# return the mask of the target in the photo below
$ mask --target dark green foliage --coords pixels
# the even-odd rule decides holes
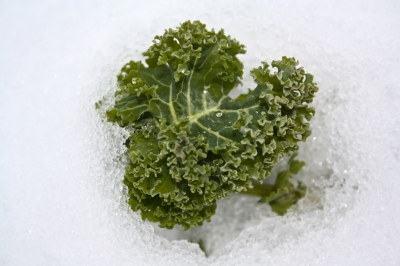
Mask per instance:
[[[156,36],[153,44],[145,53],[147,66],[139,62],[131,61],[124,66],[118,76],[119,87],[114,107],[107,112],[108,120],[122,127],[130,126],[135,129],[126,143],[130,162],[126,169],[124,183],[129,187],[129,203],[134,211],[140,210],[143,219],[158,222],[161,227],[173,228],[177,223],[186,229],[207,222],[215,212],[217,200],[228,197],[230,193],[246,192],[254,180],[262,180],[271,173],[272,168],[281,158],[298,150],[298,141],[304,141],[311,133],[308,122],[314,114],[314,109],[308,106],[318,89],[311,74],[306,74],[295,59],[285,57],[271,63],[279,71],[272,74],[267,63],[263,62],[262,66],[250,71],[257,85],[254,90],[233,99],[227,95],[238,84],[243,72],[243,65],[235,55],[245,53],[244,46],[223,32],[206,31],[205,25],[197,21],[187,21],[175,30],[169,29],[161,36]],[[291,160],[291,168],[280,175],[270,194],[264,196],[262,200],[270,203],[274,211],[282,213],[304,195],[304,188],[301,184],[295,189],[288,178],[302,167],[297,161]]]
[[[280,215],[284,215],[289,208],[305,195],[306,191],[306,187],[299,181],[297,187],[289,181],[293,176],[298,173],[305,164],[304,162],[298,161],[293,159],[297,156],[297,153],[293,153],[289,160],[286,170],[280,172],[277,177],[274,185],[266,184],[261,184],[253,181],[253,185],[243,194],[245,194],[260,196],[262,198],[258,201],[261,203],[269,203],[273,211]]]

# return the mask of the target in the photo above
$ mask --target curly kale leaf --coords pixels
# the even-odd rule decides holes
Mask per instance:
[[[140,62],[131,61],[124,66],[118,77],[119,88],[114,107],[107,112],[108,120],[124,127],[130,126],[134,129],[127,142],[130,161],[125,173],[124,182],[129,190],[129,204],[134,211],[140,210],[143,219],[158,222],[160,227],[171,228],[178,224],[186,229],[207,222],[215,212],[217,200],[228,197],[230,193],[245,192],[254,180],[261,180],[270,174],[273,167],[284,156],[298,150],[298,141],[304,141],[311,133],[308,122],[314,114],[314,109],[309,106],[318,88],[313,81],[313,76],[296,67],[298,63],[295,59],[285,57],[271,63],[278,69],[278,73],[272,73],[267,63],[263,62],[261,67],[252,70],[251,74],[257,85],[255,89],[234,99],[227,95],[238,84],[243,72],[243,65],[235,55],[246,53],[244,47],[221,30],[217,32],[207,30],[203,23],[187,21],[175,30],[169,28],[163,35],[155,37],[153,44],[144,54],[147,66]]]
[[[305,196],[306,191],[306,187],[299,181],[296,188],[289,180],[300,171],[305,164],[304,162],[293,159],[297,156],[297,153],[293,153],[289,160],[288,164],[285,170],[280,172],[277,177],[274,185],[266,184],[262,184],[254,182],[252,186],[244,194],[256,195],[262,198],[258,201],[261,203],[269,203],[273,211],[280,215],[284,215],[291,206],[297,203],[298,200]]]

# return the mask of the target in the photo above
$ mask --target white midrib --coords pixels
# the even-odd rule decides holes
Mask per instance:
[[[170,89],[169,101],[168,104],[170,109],[171,115],[173,119],[176,124],[179,124],[179,120],[177,118],[174,106],[173,107],[172,96],[172,84],[171,82]]]
[[[203,112],[196,113],[198,114],[188,116],[188,119],[190,123],[198,122],[196,121],[201,117],[211,113],[218,110],[219,105],[216,106],[205,110],[201,111]]]
[[[168,104],[171,114],[172,117],[174,121],[174,123],[179,124],[179,120],[177,118],[174,106],[173,107],[172,94],[173,88],[174,84],[175,84],[173,80],[174,78],[173,71],[170,65],[168,64],[167,64],[169,68],[171,75],[171,83],[169,87],[169,92],[170,92],[169,96],[169,100]]]
[[[207,132],[216,136],[219,138],[229,141],[231,140],[219,134],[218,132],[214,131],[209,131],[209,129],[203,125],[196,121],[197,122],[193,122],[195,123],[201,128],[204,130],[208,131]]]
[[[188,116],[190,117],[192,116],[191,103],[191,81],[195,68],[198,58],[196,58],[194,62],[193,69],[191,71],[188,81],[187,101],[188,111]]]
[[[256,105],[250,106],[249,107],[243,108],[236,110],[225,110],[219,109],[220,105],[220,104],[217,105],[211,108],[204,110],[203,111],[196,114],[188,117],[189,122],[194,123],[201,117],[209,114],[213,112],[220,111],[223,113],[239,113],[240,110],[256,108],[260,106]]]

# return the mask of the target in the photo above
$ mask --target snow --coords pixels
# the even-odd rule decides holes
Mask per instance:
[[[400,205],[397,198],[400,193],[399,89],[400,79],[400,5],[395,1],[255,1],[244,3],[237,1],[129,1],[38,2],[2,1],[0,8],[0,265],[400,265]],[[169,231],[142,220],[138,214],[131,211],[125,202],[125,189],[121,182],[124,171],[123,141],[127,132],[105,122],[93,104],[115,89],[115,76],[125,62],[142,58],[141,54],[150,44],[154,36],[189,19],[200,20],[210,28],[221,29],[247,46],[247,54],[240,57],[246,66],[242,90],[254,87],[248,71],[262,62],[279,59],[284,55],[296,57],[304,68],[314,75],[320,89],[314,104],[318,114],[312,122],[313,134],[300,150],[300,156],[308,165],[298,176],[309,185],[309,194],[284,217],[275,216],[266,205],[259,205],[254,198],[233,195],[231,199],[221,201],[211,223],[185,232],[179,228]],[[202,238],[209,256],[205,256],[196,243]]]

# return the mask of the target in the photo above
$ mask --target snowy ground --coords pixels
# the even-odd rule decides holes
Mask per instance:
[[[244,4],[238,1],[108,1],[63,1],[0,1],[0,265],[400,265],[400,165],[400,110],[400,6],[398,1],[256,1]],[[257,205],[254,199],[236,196],[221,202],[211,223],[187,232],[177,229],[168,232],[144,221],[127,207],[121,182],[123,175],[123,141],[125,133],[117,127],[101,121],[102,117],[94,108],[94,103],[115,88],[115,76],[126,61],[139,59],[155,35],[188,19],[198,19],[215,29],[223,28],[247,47],[247,54],[240,58],[245,63],[244,89],[253,85],[249,70],[264,61],[271,61],[284,55],[296,57],[304,68],[313,74],[320,89],[314,105],[318,113],[312,123],[313,134],[300,151],[301,158],[307,161],[307,168],[298,176],[309,184],[309,195],[285,217],[275,217],[266,205]],[[196,244],[188,243],[203,240],[210,255],[207,259]]]

